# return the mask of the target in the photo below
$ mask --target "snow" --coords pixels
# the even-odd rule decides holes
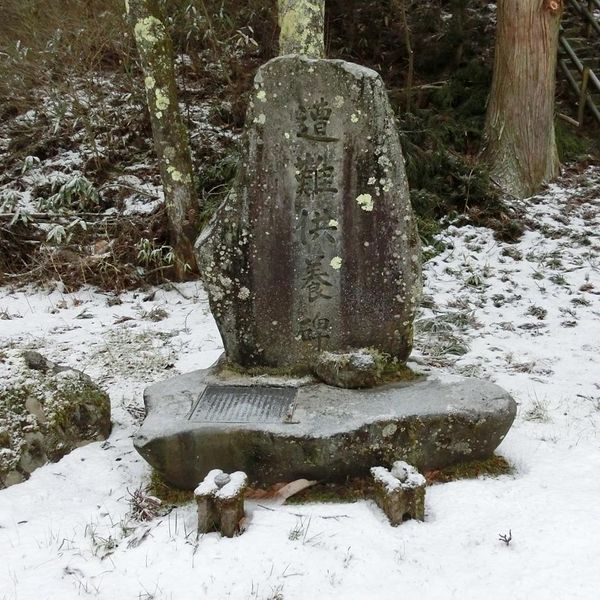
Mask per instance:
[[[414,488],[425,485],[426,481],[425,477],[418,472],[413,466],[403,461],[394,461],[391,471],[384,467],[378,466],[371,468],[371,473],[374,478],[386,487],[388,493],[393,492],[399,488],[408,489]]]
[[[228,474],[219,469],[213,469],[208,473],[203,481],[198,485],[194,491],[194,496],[199,497],[213,495],[218,499],[225,500],[233,498],[239,494],[241,489],[247,485],[247,477],[244,472],[238,471]]]
[[[393,529],[372,501],[350,504],[268,505],[247,501],[248,521],[244,535],[228,540],[213,532],[196,539],[196,509],[193,501],[149,522],[137,523],[129,516],[129,491],[148,485],[149,468],[133,449],[131,437],[139,421],[142,389],[149,383],[211,364],[221,353],[221,342],[201,286],[194,282],[147,291],[121,294],[121,304],[106,303],[114,297],[87,288],[73,294],[44,290],[0,288],[0,379],[8,382],[24,370],[20,352],[35,348],[53,361],[79,368],[106,387],[112,399],[114,428],[109,440],[79,448],[59,462],[38,469],[27,482],[0,491],[0,599],[66,599],[88,597],[104,599],[209,599],[304,600],[311,598],[356,600],[408,598],[441,599],[541,599],[590,600],[598,597],[600,582],[597,555],[600,538],[600,366],[600,262],[599,258],[600,170],[596,168],[552,186],[545,195],[525,201],[523,208],[538,228],[527,232],[517,245],[496,242],[491,231],[470,226],[453,228],[442,235],[448,248],[425,266],[427,302],[419,318],[415,359],[420,367],[487,378],[510,390],[520,406],[516,422],[498,451],[514,466],[514,474],[428,486],[425,522],[410,521]],[[169,314],[157,323],[148,317],[158,307]],[[498,537],[512,533],[509,545]]]

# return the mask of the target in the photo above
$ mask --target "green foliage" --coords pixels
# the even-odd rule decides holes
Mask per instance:
[[[156,239],[141,238],[136,245],[138,260],[143,264],[146,269],[154,267],[159,268],[169,266],[173,264],[175,258],[172,247],[167,245],[158,245]]]
[[[494,228],[499,238],[506,241],[516,241],[523,232],[523,224],[512,216],[502,201],[498,190],[490,179],[488,167],[479,157],[485,117],[486,100],[491,80],[491,72],[488,66],[474,59],[454,72],[443,87],[435,90],[430,96],[428,106],[400,115],[400,132],[413,206],[417,215],[420,234],[425,245],[434,244],[433,253],[437,250],[434,239],[441,227],[440,220],[451,221],[467,219],[474,223]]]
[[[55,193],[46,199],[40,199],[39,204],[40,208],[47,211],[58,212],[66,210],[90,211],[97,210],[100,202],[100,197],[97,190],[91,182],[85,177],[76,175],[63,183]]]
[[[600,143],[596,142],[596,148],[594,148],[594,142],[580,130],[560,119],[556,119],[555,124],[555,129],[556,141],[560,162],[569,162],[576,161],[595,151],[600,152]]]

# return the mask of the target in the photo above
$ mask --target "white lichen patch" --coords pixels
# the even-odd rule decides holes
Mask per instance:
[[[255,117],[254,122],[255,123],[262,125],[264,125],[266,121],[266,115],[263,113],[262,113]]]
[[[241,300],[247,300],[250,296],[250,290],[246,287],[241,287],[238,293],[238,298]]]
[[[161,30],[163,26],[159,19],[152,16],[149,16],[138,21],[134,27],[134,31],[137,42],[143,45],[153,44],[158,43],[157,30]]]
[[[329,227],[337,228],[339,225],[338,221],[334,219],[331,219],[328,224]]]
[[[340,108],[343,106],[345,101],[343,96],[339,95],[336,95],[333,101],[333,105],[334,107],[339,109]]]
[[[267,102],[267,98],[266,93],[264,90],[260,90],[257,94],[257,96],[256,96],[258,100],[264,103]]]
[[[183,181],[183,174],[174,167],[170,166],[166,169],[173,180],[174,181],[179,182]]]
[[[158,88],[155,90],[155,94],[156,108],[161,112],[167,109],[170,105],[170,101],[166,93],[162,89]]]
[[[156,82],[153,76],[148,75],[150,76],[145,77],[144,84],[145,82],[145,88],[148,90],[154,89]]]
[[[354,113],[351,116],[351,122],[353,123],[357,123],[359,119],[358,115]]]
[[[360,205],[361,209],[367,212],[372,212],[374,207],[373,199],[371,194],[362,194],[357,197],[356,202]]]
[[[338,270],[341,268],[342,264],[342,258],[338,256],[335,257],[330,260],[330,265],[333,269]]]
[[[395,434],[397,430],[397,425],[394,423],[390,423],[384,427],[382,431],[383,438],[384,437],[389,437]]]

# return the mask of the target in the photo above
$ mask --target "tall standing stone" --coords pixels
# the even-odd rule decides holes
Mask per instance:
[[[197,243],[198,258],[209,295],[211,309],[219,326],[229,360],[243,366],[287,367],[296,370],[311,370],[322,351],[342,351],[354,348],[373,348],[405,362],[412,348],[412,322],[421,291],[419,240],[410,203],[403,158],[393,114],[380,76],[372,70],[345,61],[312,59],[302,56],[277,57],[259,69],[247,117],[243,159],[231,193]]]

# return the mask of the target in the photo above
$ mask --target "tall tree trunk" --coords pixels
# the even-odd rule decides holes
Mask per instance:
[[[278,0],[280,35],[280,54],[303,54],[311,57],[324,58],[324,26],[325,0]]]
[[[145,77],[145,86],[148,106],[150,113],[155,150],[158,157],[169,225],[170,240],[175,256],[176,277],[183,278],[188,271],[197,272],[197,267],[193,247],[194,241],[198,233],[199,203],[195,192],[191,154],[188,138],[188,133],[180,115],[174,68],[174,55],[171,39],[162,21],[156,0],[124,0],[128,16],[133,26],[135,37]]]
[[[497,4],[497,28],[494,72],[486,119],[486,155],[491,167],[492,178],[508,193],[519,198],[527,197],[537,192],[541,185],[555,177],[560,171],[554,131],[555,81],[560,17],[562,10],[562,0],[499,0]]]

